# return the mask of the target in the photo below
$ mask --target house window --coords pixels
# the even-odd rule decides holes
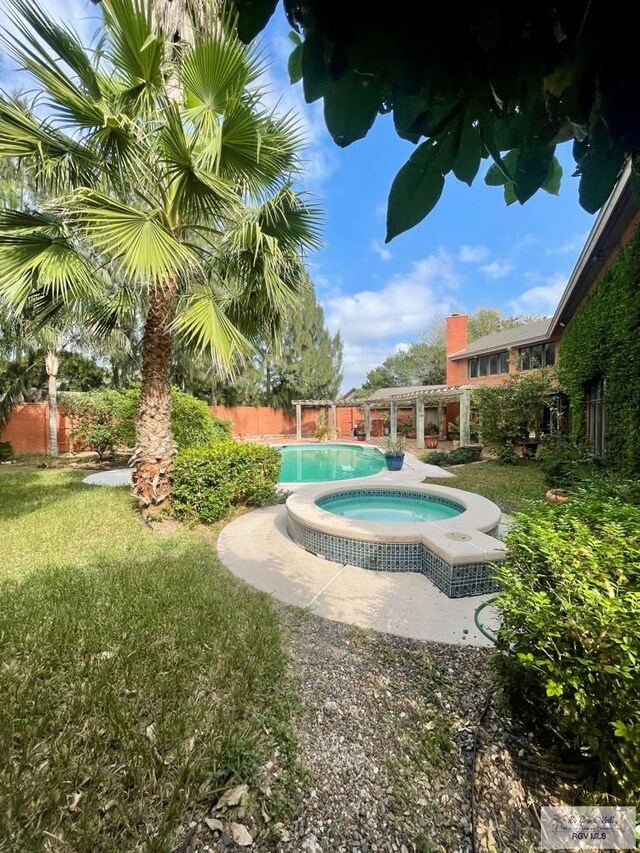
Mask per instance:
[[[469,378],[474,378],[483,377],[489,375],[497,375],[509,372],[508,361],[508,354],[505,350],[504,352],[468,359],[468,374]]]
[[[598,456],[604,456],[606,451],[607,408],[606,401],[606,380],[599,379],[588,383],[585,387],[586,415],[586,432],[591,449]]]
[[[519,349],[519,369],[522,371],[552,366],[555,362],[555,343],[550,343],[542,345],[536,345]]]

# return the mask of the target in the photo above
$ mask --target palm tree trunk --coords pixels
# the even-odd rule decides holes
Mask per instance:
[[[57,376],[59,368],[59,361],[57,353],[53,350],[49,350],[46,355],[45,362],[46,371],[48,376],[48,417],[49,439],[49,455],[56,457],[59,455],[58,440],[58,418],[57,395]]]
[[[147,312],[142,343],[142,367],[140,403],[136,421],[137,443],[137,468],[133,476],[133,493],[144,507],[159,505],[167,499],[171,490],[171,468],[176,446],[171,429],[171,374],[172,340],[169,324],[173,310],[177,291],[177,284],[170,284],[150,286]]]

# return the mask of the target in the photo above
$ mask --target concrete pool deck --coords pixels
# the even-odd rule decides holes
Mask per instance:
[[[419,640],[463,645],[490,646],[489,642],[474,625],[474,611],[489,595],[450,599],[420,573],[372,571],[331,562],[305,551],[292,541],[287,531],[287,513],[284,504],[250,512],[234,520],[221,531],[218,540],[218,554],[224,565],[240,578],[284,603],[301,607],[327,619]],[[491,629],[496,628],[495,613],[487,609],[481,620]]]

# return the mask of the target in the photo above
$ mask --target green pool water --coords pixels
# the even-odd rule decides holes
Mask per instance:
[[[345,444],[310,443],[302,445],[285,445],[278,448],[282,455],[280,482],[285,483],[318,482],[350,479],[378,473],[386,467],[383,455],[375,448]]]
[[[463,507],[455,507],[447,502],[443,502],[436,497],[423,498],[409,494],[401,494],[397,496],[364,494],[360,495],[336,496],[322,499],[319,503],[322,509],[344,517],[357,520],[389,523],[430,522],[454,517],[463,511]]]

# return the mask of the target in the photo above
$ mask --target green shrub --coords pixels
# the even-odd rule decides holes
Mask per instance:
[[[171,423],[173,434],[179,448],[183,448],[199,445],[209,445],[231,440],[231,422],[216,418],[212,415],[206,403],[174,388],[171,393],[172,407]]]
[[[115,447],[120,441],[120,429],[123,395],[113,389],[87,393],[70,393],[62,396],[66,412],[72,423],[71,435],[73,439],[79,438],[83,444],[98,453],[100,460],[112,453]]]
[[[0,442],[0,461],[7,461],[13,457],[13,450],[12,446],[10,442]]]
[[[579,490],[576,499],[562,506],[540,504],[517,516],[517,523],[508,536],[508,559],[495,569],[503,590],[496,601],[502,617],[496,661],[497,671],[514,706],[527,725],[540,726],[564,747],[583,752],[595,761],[601,784],[630,803],[640,789],[640,604],[640,507],[623,502],[606,483]]]
[[[516,448],[526,440],[531,432],[538,434],[551,385],[552,369],[544,369],[511,375],[499,386],[480,385],[473,389],[473,401],[478,413],[480,434],[484,445],[493,451],[503,463],[515,463],[517,459]]]
[[[435,451],[423,453],[420,458],[423,462],[444,467],[454,465],[467,464],[478,460],[478,455],[477,450],[465,447],[461,447],[449,452]]]
[[[281,454],[274,448],[250,444],[230,442],[207,447],[195,446],[181,451],[176,458],[173,471],[173,507],[178,517],[196,519],[206,523],[211,523],[229,515],[235,506],[242,505],[260,506],[274,501],[281,463]]]
[[[588,456],[564,434],[556,432],[543,437],[538,448],[537,457],[539,464],[549,488],[569,489],[578,483],[583,473],[585,465],[588,461]]]
[[[140,389],[134,388],[123,392],[112,390],[97,391],[86,394],[68,394],[63,397],[64,404],[73,424],[72,434],[80,437],[85,444],[98,452],[101,458],[120,444],[132,449],[136,442],[136,416],[139,404]],[[172,407],[171,428],[179,449],[199,445],[210,445],[231,439],[231,423],[212,416],[206,403],[174,388],[171,392]]]

